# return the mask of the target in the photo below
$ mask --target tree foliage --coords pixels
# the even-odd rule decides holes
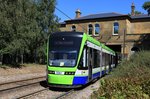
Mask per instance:
[[[141,15],[142,13],[143,12],[137,11],[135,11],[135,15]]]
[[[150,1],[145,1],[147,2],[144,2],[143,6],[142,6],[145,11],[146,9],[149,15],[150,13]]]
[[[58,30],[59,24],[58,26],[59,19],[58,17],[54,15],[55,6],[56,4],[56,0],[0,0],[0,49],[0,56],[4,58],[7,58],[3,61],[8,61],[5,63],[18,62],[22,56],[22,60],[24,60],[27,62],[35,62],[42,58],[42,60],[45,56],[46,44],[47,38],[50,33]]]
[[[142,7],[146,10],[150,8],[150,1],[146,1],[146,3],[145,1]]]
[[[135,10],[137,11],[134,12],[135,16],[138,15],[142,15],[143,13],[139,11]],[[129,16],[132,16],[130,15],[132,14],[128,13]]]

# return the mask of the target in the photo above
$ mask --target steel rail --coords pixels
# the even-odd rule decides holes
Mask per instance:
[[[15,99],[22,99],[33,96],[34,95],[41,92],[49,89],[49,87],[47,87],[47,88],[39,90],[35,92],[33,92],[29,94],[18,97]]]
[[[17,89],[23,87],[31,86],[32,85],[39,84],[40,82],[39,81],[37,82],[27,84],[21,85],[14,87],[9,88],[0,90],[0,93],[3,92],[12,90]]]
[[[65,93],[60,95],[61,96],[56,97],[56,99],[63,99],[63,97],[64,97],[73,92],[74,92],[74,89],[70,90],[69,91]]]
[[[38,77],[37,77],[26,79],[21,80],[13,81],[2,83],[0,83],[0,87],[2,85],[5,85],[15,83],[26,81],[37,79],[44,78],[47,76],[40,76]]]
[[[22,91],[22,88],[27,88],[31,86],[36,86],[40,85],[40,82],[45,80],[41,79],[46,77],[45,76],[41,76],[39,77],[38,77],[27,79],[15,81],[5,83],[1,84],[0,85],[7,86],[8,85],[15,84],[17,85],[12,86],[14,87],[7,88],[0,90],[0,94],[6,94],[4,93],[10,92],[16,90],[20,90],[21,89]],[[41,90],[39,90],[35,92],[22,96],[19,96],[18,99],[21,98],[23,98],[31,95],[37,93],[48,89],[48,87],[45,88]],[[19,85],[16,83],[21,83],[23,84]]]

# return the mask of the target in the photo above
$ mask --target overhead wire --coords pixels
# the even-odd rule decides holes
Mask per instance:
[[[57,10],[69,19],[72,20],[72,18],[64,12],[54,5],[55,9]],[[79,26],[84,30],[87,32],[87,30],[82,26],[78,24],[77,25]]]

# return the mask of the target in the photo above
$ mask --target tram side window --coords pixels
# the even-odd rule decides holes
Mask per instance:
[[[105,59],[106,63],[106,66],[110,65],[109,64],[109,54],[106,53],[106,61]]]
[[[110,61],[111,63],[110,58],[110,54],[106,53],[106,66],[110,65]]]
[[[105,66],[105,53],[102,53],[102,66]]]
[[[110,54],[108,54],[108,65],[110,65]]]
[[[109,57],[109,65],[111,65],[111,55],[109,54],[108,53]]]
[[[95,48],[94,50],[94,68],[98,67],[97,66],[97,54]]]
[[[114,64],[114,56],[112,56],[112,64]]]
[[[111,64],[113,64],[113,55],[111,55]]]
[[[90,50],[89,55],[89,59],[88,57],[89,61],[89,66],[90,64],[93,68],[93,64],[94,60],[92,59],[94,59],[93,54],[93,49],[91,48],[89,48],[89,52]]]
[[[110,54],[108,54],[108,65],[110,65],[111,59],[110,58]]]
[[[94,68],[101,66],[100,65],[100,58],[99,51],[95,49],[94,50]]]
[[[107,61],[106,63],[107,57],[107,55],[106,52],[104,58],[105,56],[105,61],[104,59],[105,63],[105,67],[107,65]]]
[[[113,56],[113,64],[117,63],[116,62],[116,58],[117,57]]]
[[[90,56],[92,59],[92,48],[90,48]]]
[[[109,53],[109,65],[111,65],[111,55]]]
[[[97,51],[97,66],[100,67],[100,61],[101,63],[100,56],[100,51]]]
[[[86,62],[87,64],[87,62],[86,58],[87,60],[87,56],[86,52],[87,54],[87,49],[85,47],[84,49],[81,56],[78,68],[81,69],[85,70],[88,69]]]
[[[81,69],[83,68],[83,53],[82,53],[79,63],[78,68]]]

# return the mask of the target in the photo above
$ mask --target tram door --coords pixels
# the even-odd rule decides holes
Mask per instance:
[[[87,58],[88,62],[87,60],[88,64],[87,62],[88,66],[88,80],[91,81],[92,79],[92,74],[93,60],[93,49],[91,48],[87,48]]]

